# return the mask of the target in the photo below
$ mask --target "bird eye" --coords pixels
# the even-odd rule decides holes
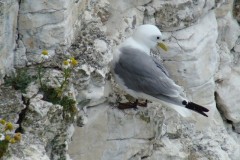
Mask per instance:
[[[158,39],[160,39],[159,35],[157,38]]]

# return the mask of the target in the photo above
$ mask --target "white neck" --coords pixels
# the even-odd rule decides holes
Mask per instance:
[[[143,44],[138,42],[131,37],[129,37],[129,38],[125,40],[125,42],[121,45],[124,46],[130,46],[137,49],[142,51],[147,54],[150,55],[150,48]]]

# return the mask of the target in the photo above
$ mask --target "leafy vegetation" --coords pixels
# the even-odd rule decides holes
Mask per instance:
[[[43,93],[43,100],[50,102],[54,104],[58,104],[62,106],[63,106],[64,116],[66,119],[67,120],[73,120],[73,119],[77,112],[76,103],[77,102],[73,99],[67,96],[64,96],[63,94],[65,90],[69,83],[69,79],[71,78],[74,67],[76,67],[78,63],[79,62],[72,57],[64,61],[63,62],[62,69],[63,67],[63,79],[62,81],[58,81],[60,82],[60,86],[55,88],[47,86],[47,85],[42,82],[43,62],[44,59],[48,59],[49,58],[48,53],[46,50],[43,50],[42,55],[42,60],[38,67],[38,80],[40,85],[40,89]],[[70,112],[70,117],[69,115]]]
[[[63,96],[60,94],[59,93],[59,89],[55,88],[49,88],[46,86],[44,84],[42,90],[44,94],[43,100],[50,102],[54,104],[58,104],[62,106],[63,106],[64,116],[65,119],[66,117],[66,120],[72,120],[73,122],[73,119],[77,112],[76,103],[77,102],[73,99],[67,96]],[[69,112],[70,114],[70,116],[66,116],[68,115]]]
[[[21,141],[22,136],[21,133],[14,133],[14,127],[12,123],[10,122],[5,121],[4,119],[0,119],[0,158],[2,158],[7,152],[7,150],[10,144],[13,144]]]
[[[5,80],[5,86],[12,86],[14,89],[19,90],[23,93],[27,92],[25,90],[29,83],[35,80],[36,80],[37,77],[35,76],[30,76],[27,72],[27,68],[21,68],[23,69],[18,69],[16,70],[16,74],[11,77],[6,77]]]

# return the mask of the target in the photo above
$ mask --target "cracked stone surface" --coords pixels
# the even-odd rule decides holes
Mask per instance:
[[[16,32],[17,26],[17,20],[19,5],[17,0],[9,0],[7,1],[0,1],[0,26],[1,24],[0,31],[0,53],[1,51],[0,58],[0,86],[3,82],[3,79],[5,75],[10,73],[13,69],[14,59],[14,50],[16,46],[16,37],[15,37],[17,30]]]
[[[118,160],[122,159],[137,160],[144,157],[149,160],[156,160],[160,157],[166,159],[180,159],[184,160],[190,157],[193,159],[200,159],[204,157],[208,159],[236,159],[239,154],[239,146],[229,134],[228,136],[226,129],[220,124],[216,124],[216,127],[206,129],[203,131],[195,131],[195,124],[190,121],[183,120],[180,116],[166,108],[161,109],[158,105],[153,103],[149,107],[149,109],[140,109],[136,111],[131,110],[120,112],[115,108],[109,107],[106,103],[97,107],[88,109],[88,122],[85,126],[77,128],[74,134],[73,139],[68,152],[73,159],[87,159],[92,160],[99,156],[102,159],[109,159]]]
[[[10,146],[9,150],[10,154],[5,155],[5,159],[33,159],[50,160],[64,159],[68,156],[67,152],[68,143],[70,140],[74,131],[71,119],[69,117],[69,112],[60,105],[51,103],[43,100],[43,95],[40,91],[37,82],[31,82],[28,86],[24,95],[8,88],[2,88],[0,96],[1,94],[3,97],[3,92],[8,92],[7,96],[5,96],[5,100],[0,102],[2,110],[1,117],[16,123],[16,120],[9,119],[13,116],[16,116],[13,118],[18,118],[20,127],[19,131],[23,132],[22,140],[19,144]],[[44,73],[43,78],[43,83],[50,87],[55,87],[60,85],[55,83],[55,82],[60,79],[62,75],[60,71],[53,70],[49,70]],[[74,100],[75,95],[70,85],[65,95]],[[18,98],[19,95],[21,99]],[[24,100],[24,105],[22,104]]]
[[[12,122],[17,123],[18,119],[19,119],[19,115],[24,108],[27,107],[23,104],[22,99],[22,97],[20,92],[17,92],[11,88],[5,87],[1,87],[0,90],[0,118],[5,119],[8,121]]]
[[[4,76],[16,68],[27,67],[33,75],[36,71],[36,66],[40,61],[41,49],[47,49],[51,57],[43,63],[45,69],[44,76],[44,81],[48,86],[57,87],[62,80],[61,62],[72,55],[79,61],[78,67],[75,68],[67,90],[63,95],[68,95],[78,102],[79,114],[75,119],[77,125],[64,120],[64,114],[62,106],[44,101],[37,82],[30,83],[24,95],[10,88],[0,86],[0,117],[15,123],[19,122],[20,128],[24,131],[22,143],[10,146],[9,153],[3,160],[33,159],[50,160],[60,159],[77,160],[124,160],[156,160],[160,158],[166,160],[203,160],[207,159],[220,160],[238,160],[240,156],[240,126],[239,105],[240,59],[240,32],[238,10],[238,4],[232,0],[207,0],[203,1],[181,0],[131,0],[98,0],[53,0],[49,1],[29,0],[20,1],[14,0],[0,1],[0,30],[0,84],[2,84]],[[195,114],[193,119],[184,119],[175,112],[160,104],[149,103],[148,108],[140,108],[136,110],[118,110],[116,101],[126,101],[132,98],[118,89],[109,72],[109,66],[114,48],[133,32],[135,28],[144,23],[156,24],[162,30],[165,42],[169,47],[169,52],[155,51],[154,56],[162,59],[171,76],[177,83],[185,88],[186,95],[192,100],[209,108],[210,109],[209,118],[204,118]]]
[[[19,37],[22,41],[26,49],[27,57],[29,62],[34,62],[37,56],[38,56],[42,49],[54,50],[58,47],[62,47],[65,48],[69,47],[74,37],[74,33],[80,24],[79,18],[84,7],[84,3],[81,1],[72,0],[68,1],[60,0],[62,1],[55,1],[57,0],[47,2],[43,1],[33,0],[27,0],[25,1],[21,1],[19,12]]]
[[[181,29],[186,28],[190,26],[195,24],[199,19],[206,14],[214,7],[216,2],[210,0],[202,1],[183,0],[175,1],[162,1],[154,0],[148,5],[151,7],[156,11],[154,12],[147,12],[146,16],[152,16],[154,13],[155,19],[156,25],[157,25],[164,31],[172,31]]]

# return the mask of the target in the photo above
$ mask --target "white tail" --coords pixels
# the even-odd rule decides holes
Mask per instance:
[[[188,109],[183,107],[171,104],[166,104],[167,106],[173,109],[179,113],[182,117],[187,118],[191,117],[192,116],[192,112]]]

